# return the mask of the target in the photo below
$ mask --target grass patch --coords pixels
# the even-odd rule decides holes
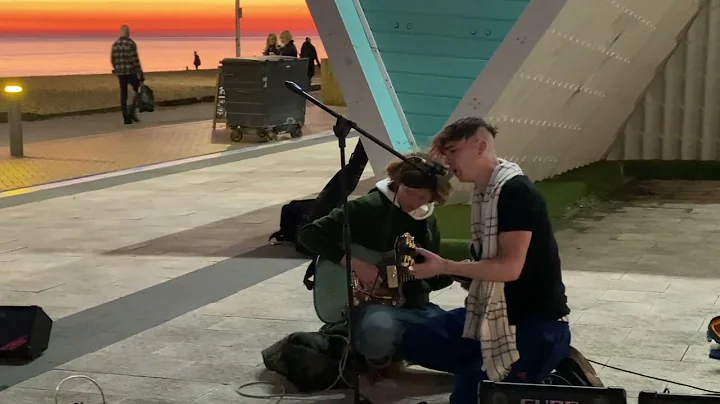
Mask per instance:
[[[0,85],[20,83],[26,90],[23,101],[23,113],[39,115],[55,115],[119,107],[119,85],[116,77],[111,74],[96,74],[94,75],[44,76],[13,78],[0,78]],[[202,98],[215,95],[217,69],[205,69],[196,71],[152,72],[146,73],[146,82],[154,91],[157,102],[190,98]],[[7,111],[7,105],[4,98],[0,96],[0,111]]]
[[[720,161],[677,161],[655,160],[647,160],[645,161],[629,161],[623,162],[623,169],[626,176],[635,180],[720,180]]]

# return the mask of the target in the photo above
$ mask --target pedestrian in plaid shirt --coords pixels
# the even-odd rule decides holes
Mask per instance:
[[[126,24],[121,27],[121,35],[113,44],[111,50],[111,61],[113,69],[113,73],[118,77],[120,87],[121,107],[125,124],[130,124],[134,122],[139,122],[135,109],[135,98],[128,109],[128,86],[132,86],[135,93],[139,92],[140,83],[144,81],[144,76],[139,59],[136,43],[130,37],[129,28]]]

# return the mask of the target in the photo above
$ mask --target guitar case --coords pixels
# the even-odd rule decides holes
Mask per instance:
[[[341,206],[345,197],[342,193],[341,183],[343,174],[346,174],[347,186],[347,197],[356,189],[368,162],[368,158],[361,141],[358,141],[356,146],[347,163],[345,173],[340,169],[325,186],[308,209],[307,215],[298,227],[298,229],[306,224],[329,214],[332,210]],[[307,254],[310,258],[315,258],[309,265],[303,279],[303,283],[308,290],[313,290],[316,260],[317,257]],[[296,244],[296,248],[302,249],[302,247],[297,245],[297,241],[294,237],[291,241]]]
[[[280,229],[271,235],[268,241],[286,242],[295,245],[296,251],[312,259],[313,254],[297,243],[297,235],[300,228],[309,223],[328,214],[335,208],[341,206],[344,199],[341,190],[342,170],[339,170],[325,186],[315,199],[294,200],[283,206],[281,212]],[[354,191],[368,162],[368,158],[361,142],[359,140],[345,167],[348,184],[348,195]],[[303,282],[308,286],[307,279]]]

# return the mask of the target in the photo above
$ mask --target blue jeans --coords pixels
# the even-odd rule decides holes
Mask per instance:
[[[479,341],[462,338],[466,313],[466,308],[459,308],[408,326],[403,336],[401,353],[405,359],[415,364],[431,369],[455,374],[454,388],[450,400],[450,404],[461,404],[477,402],[478,383],[488,379],[486,373],[482,370],[483,362]],[[513,365],[510,375],[503,381],[519,383],[538,383],[546,376],[568,355],[571,337],[568,323],[554,320],[526,320],[516,325],[517,347],[521,358]]]
[[[430,303],[421,309],[410,309],[386,306],[379,304],[369,304],[358,307],[354,315],[354,320],[357,327],[353,333],[355,340],[355,347],[359,354],[371,361],[378,361],[386,359],[394,355],[401,341],[405,329],[411,324],[421,324],[434,317],[445,313],[445,311],[435,304]]]

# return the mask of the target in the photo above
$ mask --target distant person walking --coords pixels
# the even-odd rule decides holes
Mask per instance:
[[[121,107],[125,124],[130,124],[134,122],[139,122],[136,113],[134,100],[128,108],[128,86],[132,86],[136,95],[142,82],[144,82],[144,74],[142,70],[136,44],[130,37],[130,31],[127,25],[121,26],[121,35],[113,44],[111,50],[111,63],[113,68],[113,72],[118,78],[120,89]]]
[[[280,55],[280,46],[278,42],[276,34],[270,33],[266,40],[266,44],[265,49],[263,52],[263,56],[274,55]]]
[[[294,57],[298,58],[298,52],[291,34],[289,31],[285,30],[280,35],[280,40],[281,46],[279,55],[283,56]]]
[[[198,70],[200,65],[201,65],[201,60],[196,50],[194,53],[194,58],[193,65],[194,65],[196,70]]]
[[[321,64],[318,57],[317,50],[311,42],[310,38],[306,36],[305,42],[301,45],[300,58],[308,59],[308,70],[307,75],[310,83],[315,74],[315,64],[319,69]]]

